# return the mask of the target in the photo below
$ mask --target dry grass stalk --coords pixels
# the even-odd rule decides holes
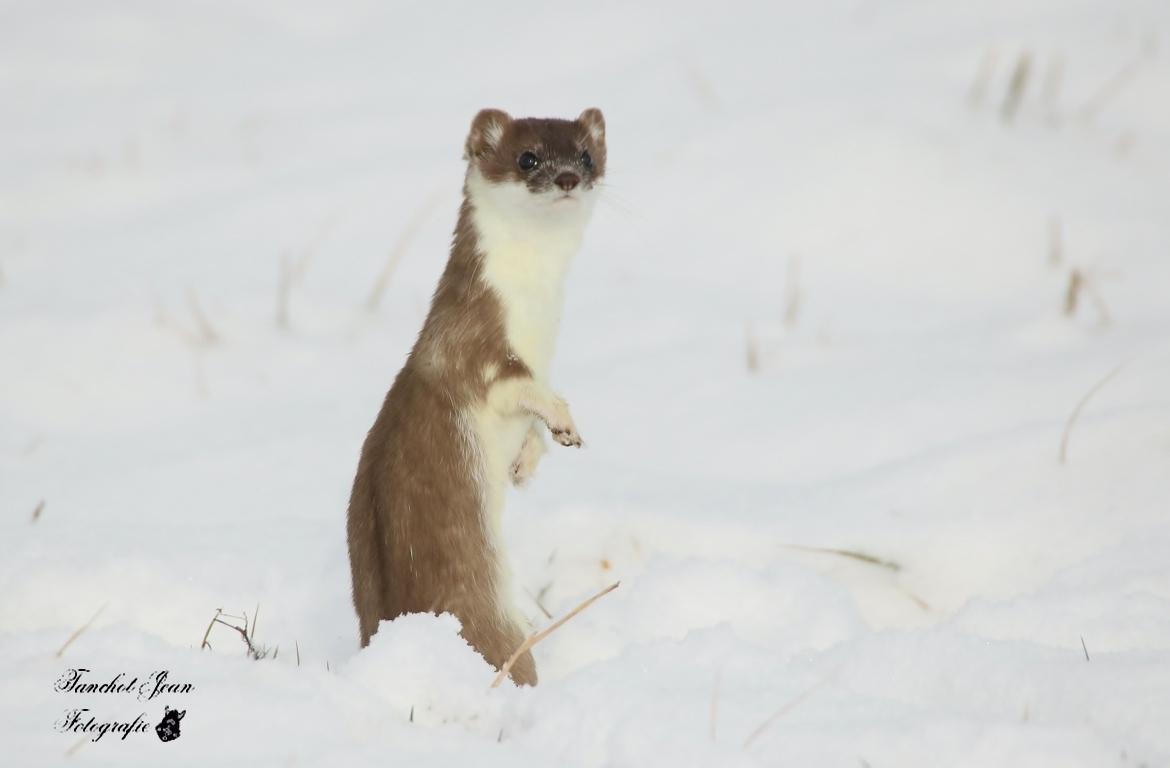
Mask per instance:
[[[219,339],[219,335],[214,329],[198,301],[193,289],[187,287],[187,300],[188,306],[196,325],[199,334],[204,344],[208,345],[216,343]]]
[[[210,644],[208,640],[210,632],[219,616],[222,614],[222,608],[217,608],[216,613],[212,620],[209,624],[201,643],[201,651],[205,648],[211,648]]]
[[[525,587],[524,586],[524,591],[543,614],[550,620],[553,618],[550,612],[543,606],[542,602]]]
[[[861,552],[829,548],[813,547],[798,545],[780,544],[785,548],[822,554],[830,554],[849,558],[890,570],[896,573],[901,570],[901,565],[895,562],[881,559]],[[929,612],[933,610],[929,604],[921,598],[896,582],[891,585],[895,590],[902,594],[913,602],[924,611]]]
[[[165,308],[160,303],[157,308],[157,322],[164,326],[173,330],[180,339],[189,347],[197,352],[202,349],[205,343],[204,339],[198,332],[190,330],[169,315]]]
[[[295,641],[297,667],[298,666],[299,668],[301,659],[300,660],[299,645],[299,641]]]
[[[70,757],[80,750],[83,745],[92,740],[88,735],[84,736],[75,743],[65,752],[65,756]]]
[[[31,516],[30,524],[34,524],[38,521],[45,506],[45,500],[41,499],[38,503],[34,509]]]
[[[768,718],[754,731],[745,740],[743,745],[745,749],[774,723],[797,707],[806,700],[816,691],[828,683],[836,676],[837,672],[833,673],[812,686],[790,701]]]
[[[1010,122],[1014,117],[1019,107],[1027,88],[1032,66],[1032,54],[1026,50],[1021,53],[1012,75],[1004,101],[1001,108],[1001,119],[1005,122]]]
[[[611,592],[621,584],[619,580],[579,605],[565,616],[543,631],[530,635],[512,655],[507,661],[494,680],[490,687],[492,689],[496,688],[506,676],[518,658],[525,652],[603,596]]]
[[[1088,122],[1093,120],[1104,108],[1111,101],[1118,96],[1137,74],[1138,62],[1129,62],[1111,78],[1102,85],[1087,101],[1078,113],[1078,117],[1083,121]]]
[[[156,301],[156,322],[163,327],[171,329],[193,352],[195,360],[195,369],[196,389],[199,396],[205,399],[211,397],[204,370],[202,355],[206,347],[217,340],[218,336],[208,321],[193,293],[189,289],[188,302],[196,323],[196,330],[192,331],[171,317],[160,300]]]
[[[255,660],[259,660],[268,657],[269,650],[265,647],[254,643],[255,615],[249,630],[249,621],[245,611],[242,617],[225,614],[221,608],[216,610],[216,614],[208,626],[201,644],[201,650],[205,648],[212,649],[208,637],[213,626],[218,623],[228,627],[239,633],[247,647],[247,655]],[[245,623],[243,627],[223,621],[220,616],[235,619],[240,619]],[[255,613],[258,615],[258,605]]]
[[[895,582],[894,588],[913,602],[923,610],[930,613],[932,610],[931,606],[927,603],[924,600]]]
[[[1088,401],[1129,364],[1133,358],[1129,358],[1117,366],[1091,388],[1078,403],[1070,415],[1065,427],[1060,444],[1059,461],[1062,465],[1066,463],[1068,444],[1072,429],[1081,411]]]
[[[1080,638],[1085,657],[1087,662],[1091,660],[1083,637],[1082,635]]]
[[[1070,274],[1070,278],[1065,297],[1064,308],[1064,313],[1069,316],[1075,315],[1078,305],[1078,301],[1080,292],[1084,283],[1084,275],[1080,270],[1074,268]]]
[[[837,555],[861,561],[897,572],[901,570],[900,564],[892,561],[883,560],[861,552],[831,548],[815,547],[801,545],[781,544],[780,546],[785,548],[817,553]]]
[[[1111,322],[1111,317],[1104,301],[1097,289],[1092,280],[1086,278],[1083,285],[1083,289],[1092,301],[1094,306],[1098,313],[1099,320],[1101,325],[1109,325]]]
[[[110,604],[106,601],[95,613],[89,620],[72,634],[59,649],[55,654],[57,658],[61,658],[66,649],[91,626],[106,608]]]
[[[1097,311],[1099,320],[1102,325],[1110,325],[1111,317],[1106,304],[1095,286],[1091,272],[1074,268],[1071,273],[1064,304],[1064,313],[1070,317],[1075,315],[1078,307],[1079,297],[1082,292],[1089,297]]]
[[[311,259],[319,249],[325,239],[340,219],[340,212],[334,211],[328,215],[315,233],[313,237],[302,251],[300,257],[292,266],[291,277],[294,284],[299,284],[303,279]]]
[[[312,258],[326,237],[340,218],[339,212],[333,212],[328,216],[296,259],[287,251],[282,251],[279,262],[277,325],[285,329],[289,328],[289,306],[291,290],[302,281]]]
[[[427,220],[441,202],[444,191],[444,185],[437,186],[408,222],[391,249],[366,303],[367,310],[371,312],[376,311],[400,263],[413,240]]]
[[[994,46],[989,46],[985,52],[968,93],[967,100],[970,107],[976,108],[982,105],[992,78],[997,67],[999,55],[998,49]]]

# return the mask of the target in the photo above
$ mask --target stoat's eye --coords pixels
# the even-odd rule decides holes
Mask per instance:
[[[519,157],[517,161],[519,168],[526,172],[530,171],[537,167],[539,161],[535,153],[528,151],[524,151]]]
[[[587,169],[592,169],[593,165],[593,161],[591,156],[588,150],[583,150],[581,157],[581,162],[583,166]]]

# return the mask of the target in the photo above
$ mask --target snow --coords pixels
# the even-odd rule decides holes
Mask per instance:
[[[938,4],[917,0],[668,4],[646,1],[567,6],[516,0],[454,8],[339,2],[67,2],[0,7],[0,764],[244,765],[1151,766],[1170,765],[1170,398],[1170,70],[1164,50],[1170,7],[1158,0]],[[345,508],[361,442],[416,333],[447,252],[462,180],[461,147],[472,115],[488,105],[519,115],[573,116],[591,105],[605,110],[611,159],[605,195],[570,274],[552,386],[570,402],[588,449],[549,451],[529,489],[509,493],[503,520],[522,609],[540,629],[575,606],[615,580],[622,584],[535,647],[540,686],[489,688],[495,672],[459,638],[453,616],[402,616],[359,652],[344,536]],[[84,667],[95,683],[162,670],[194,690],[155,697],[55,692],[61,674]],[[53,729],[71,707],[105,720],[149,719],[148,732],[100,739]],[[209,623],[218,608],[249,619],[268,657],[253,661],[237,631]],[[1011,78],[1024,51],[1032,63],[1018,112],[1002,117]],[[164,745],[152,733],[166,706],[184,711],[179,739]],[[287,328],[276,323],[281,264],[292,264]],[[375,312],[366,303],[390,255],[402,258]],[[1073,269],[1088,277],[1073,317],[1062,312]],[[1058,460],[1068,417],[1094,385],[1126,363],[1083,407]]]

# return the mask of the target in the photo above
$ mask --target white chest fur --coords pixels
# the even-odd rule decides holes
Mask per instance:
[[[558,199],[553,195],[533,195],[522,184],[490,184],[473,170],[468,180],[468,191],[474,210],[474,220],[484,258],[484,278],[494,289],[502,302],[509,345],[538,379],[546,382],[559,328],[563,301],[563,283],[572,258],[581,245],[583,230],[591,212],[593,195],[588,192],[572,199]]]
[[[474,168],[469,171],[467,189],[483,259],[483,277],[494,290],[503,304],[505,329],[509,346],[539,381],[546,382],[560,324],[563,299],[563,283],[572,258],[581,245],[583,231],[593,206],[593,192],[570,199],[557,199],[557,195],[532,195],[523,184],[490,184]],[[501,412],[486,402],[467,416],[477,437],[487,527],[497,552],[503,552],[500,530],[500,514],[508,472],[536,419],[532,415]],[[511,572],[506,560],[502,558],[496,588],[520,627],[526,624],[511,598]]]

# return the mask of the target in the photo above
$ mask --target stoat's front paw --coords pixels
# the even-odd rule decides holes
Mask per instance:
[[[567,446],[583,447],[583,441],[574,423],[570,419],[564,423],[550,424],[549,428],[553,438],[556,442],[563,446]]]
[[[510,478],[513,485],[517,487],[523,487],[532,477],[544,451],[544,443],[539,433],[531,432],[527,437],[516,460],[512,464],[510,470]]]

